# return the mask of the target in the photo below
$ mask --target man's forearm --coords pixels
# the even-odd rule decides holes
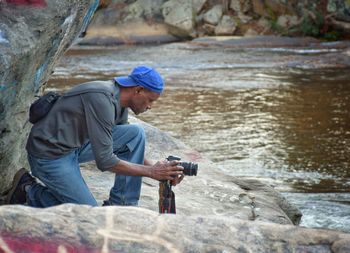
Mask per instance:
[[[120,160],[113,168],[108,171],[118,174],[126,175],[131,176],[138,176],[151,177],[151,169],[149,165],[143,165],[130,163],[122,160]]]
[[[177,177],[183,175],[183,167],[177,166],[179,162],[177,161],[172,161],[168,162],[164,161],[159,161],[153,165],[143,165],[131,163],[126,161],[120,160],[116,165],[108,171],[118,174],[132,176],[139,176],[148,177],[152,178],[156,180],[172,180]],[[147,163],[150,161],[146,162]]]

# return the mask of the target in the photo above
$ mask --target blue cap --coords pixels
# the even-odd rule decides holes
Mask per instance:
[[[134,68],[130,75],[128,76],[115,77],[114,80],[120,85],[126,87],[141,86],[153,92],[158,93],[162,93],[164,87],[164,83],[162,78],[158,72],[154,69],[150,67],[144,66],[139,66]]]

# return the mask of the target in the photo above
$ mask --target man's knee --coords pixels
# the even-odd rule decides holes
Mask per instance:
[[[113,144],[114,152],[122,152],[122,151],[126,146],[131,151],[132,151],[138,146],[144,146],[145,144],[145,134],[144,130],[141,125],[133,124],[129,124],[131,125],[119,125],[114,128],[113,135]]]
[[[131,128],[128,130],[131,131],[133,133],[136,138],[141,139],[145,139],[145,134],[144,130],[142,126],[137,124],[132,124],[127,127]]]

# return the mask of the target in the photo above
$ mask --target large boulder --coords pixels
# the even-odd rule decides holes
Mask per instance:
[[[36,209],[22,206],[0,207],[0,227],[1,231],[0,246],[1,252],[170,252],[174,253],[187,252],[293,252],[297,253],[308,252],[341,253],[350,252],[350,234],[332,231],[300,228],[293,226],[259,222],[251,222],[223,216],[204,216],[199,214],[185,215],[160,215],[156,212],[141,208],[131,207],[94,207],[67,204],[45,209]]]
[[[0,192],[9,186],[16,171],[26,164],[25,143],[30,126],[26,121],[28,117],[28,106],[33,100],[48,79],[56,62],[77,36],[88,24],[99,2],[95,0],[48,0],[44,1],[9,1],[0,1],[0,109],[0,175],[1,179]]]

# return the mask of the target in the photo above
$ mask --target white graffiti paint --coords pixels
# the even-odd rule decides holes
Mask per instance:
[[[9,43],[9,42],[6,37],[4,32],[0,30],[0,43]]]

